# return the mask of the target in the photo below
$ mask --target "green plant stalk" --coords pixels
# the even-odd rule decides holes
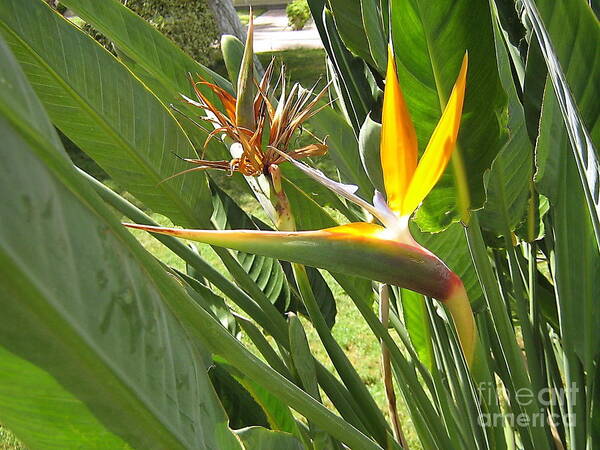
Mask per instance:
[[[586,417],[586,393],[583,388],[585,378],[578,355],[571,349],[553,344],[555,355],[559,355],[557,363],[562,368],[561,381],[564,379],[564,385],[569,391],[569,395],[566,396],[566,410],[563,414],[563,420],[567,434],[567,444],[570,449],[581,449],[585,448],[585,423],[580,419]],[[569,270],[564,266],[559,266],[560,261],[557,261],[554,234],[557,229],[547,224],[546,230],[545,241],[549,251],[551,264],[551,271],[555,286],[555,290],[557,290],[557,276],[564,270]],[[563,320],[559,320],[560,330],[561,335],[565,335],[567,331]],[[576,387],[576,391],[572,391],[572,387]],[[569,420],[574,417],[576,420]]]
[[[292,358],[295,373],[304,391],[321,403],[322,401],[316,377],[314,359],[302,324],[297,316],[293,313],[289,313],[288,317],[290,341],[291,350],[290,354]],[[309,422],[309,426],[310,434],[313,436],[312,443],[314,450],[330,450],[337,447],[330,435],[322,431],[316,424]]]
[[[471,199],[468,184],[465,165],[458,145],[457,145],[452,155],[452,168],[457,189],[457,203],[459,210],[460,219],[464,226],[468,226],[470,219],[470,209]]]
[[[323,315],[315,298],[304,265],[292,263],[292,268],[301,297],[311,320],[332,362],[346,386],[356,397],[357,401],[361,407],[359,414],[380,443],[385,444],[386,440],[387,424],[383,415],[377,406],[365,385],[347,357],[331,333]],[[296,227],[291,206],[282,186],[281,173],[278,166],[273,165],[269,167],[271,194],[271,199],[277,215],[277,221],[276,226],[279,231],[295,231]]]
[[[498,284],[493,272],[478,220],[477,213],[472,212],[470,226],[465,229],[470,252],[483,293],[491,315],[493,330],[500,344],[501,355],[497,355],[498,362],[509,368],[510,380],[513,386],[507,386],[513,397],[521,388],[533,393],[533,388],[528,376],[521,352],[517,344],[515,334],[503,300],[498,288]],[[520,427],[523,444],[527,448],[547,449],[551,447],[545,427]],[[533,401],[527,405],[519,404],[519,409],[530,418],[534,418],[539,411],[536,395],[534,395]]]
[[[242,329],[251,340],[270,366],[289,380],[293,382],[293,378],[284,362],[275,351],[261,332],[250,320],[232,311],[232,314]]]
[[[408,448],[407,442],[404,434],[402,428],[398,413],[392,375],[390,356],[389,348],[381,341],[381,368],[389,414],[392,422],[395,439],[400,443],[403,448]],[[379,306],[380,318],[383,327],[387,329],[389,325],[389,314],[390,310],[389,297],[389,285],[381,285],[379,294],[380,302]]]
[[[505,243],[509,260],[509,267],[512,283],[516,298],[516,308],[517,314],[521,327],[527,360],[528,369],[532,384],[538,393],[544,387],[542,368],[538,352],[539,348],[536,344],[535,334],[536,330],[532,328],[530,311],[531,309],[531,299],[529,298],[530,305],[527,305],[528,295],[525,288],[512,241],[509,233],[509,237],[505,236]]]
[[[453,448],[438,413],[422,386],[414,369],[415,364],[419,367],[420,363],[416,354],[410,346],[409,339],[405,336],[404,342],[412,357],[413,363],[409,363],[399,347],[367,303],[360,298],[349,293],[355,305],[376,337],[386,344],[390,352],[392,366],[399,386],[402,390],[408,406],[411,410],[413,417],[413,422],[422,424],[421,430],[428,435],[420,435],[421,439],[428,439],[443,448]],[[431,376],[423,366],[422,376],[425,381],[429,380],[428,386],[430,386]],[[393,313],[390,317],[392,321],[400,319]]]
[[[483,374],[478,377],[480,383],[484,383],[485,389],[479,389],[483,396],[482,401],[485,406],[485,412],[491,415],[490,417],[501,417],[501,413],[500,404],[495,375],[492,370],[493,363],[492,358],[492,347],[490,343],[489,331],[488,329],[489,323],[486,314],[481,314],[477,317],[480,340],[480,344],[477,349],[478,355],[475,360],[482,366],[474,369]],[[515,448],[513,443],[514,435],[503,420],[500,424],[493,423],[493,435],[492,448],[499,450],[503,450],[507,448]]]
[[[234,367],[274,394],[282,399],[294,409],[317,424],[324,430],[351,448],[373,450],[382,448],[346,421],[331,412],[321,404],[252,354],[219,323],[207,312],[183,295],[173,295],[169,300],[169,306],[179,319],[186,326],[190,333],[202,339],[212,351],[225,359]]]
[[[482,413],[488,413],[493,407],[493,399],[480,396],[479,389],[483,386],[495,385],[495,379],[490,373],[481,339],[479,337],[476,346],[473,366],[468,366],[462,355],[455,327],[448,323],[441,324],[439,320],[430,307],[430,317],[435,328],[441,355],[449,369],[448,373],[454,372],[453,376],[446,376],[454,386],[455,396],[461,415],[468,415],[467,420],[462,420],[469,428],[466,438],[475,440],[474,444],[489,446],[492,439],[496,440],[492,448],[497,449],[502,448],[503,439],[497,439],[493,430],[488,431],[481,425]],[[452,354],[452,359],[448,356]]]
[[[434,392],[434,384],[432,376],[427,367],[421,362],[417,353],[412,346],[411,339],[402,321],[400,320],[398,312],[392,308],[389,315],[389,319],[392,327],[398,334],[404,346],[409,353],[410,358],[414,361],[414,366],[415,366],[427,387],[432,392]]]

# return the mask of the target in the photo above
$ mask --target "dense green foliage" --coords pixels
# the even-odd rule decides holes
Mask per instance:
[[[280,83],[258,96],[271,102],[270,108],[252,108],[251,59],[238,41],[223,52],[231,81],[200,64],[157,30],[170,22],[165,14],[152,26],[115,0],[63,0],[64,4],[119,49],[113,55],[42,1],[0,0],[0,133],[3,139],[0,183],[0,443],[7,427],[30,448],[141,448],[255,450],[398,450],[406,442],[427,449],[595,449],[600,443],[600,335],[596,330],[600,315],[600,235],[599,92],[598,21],[586,0],[445,0],[433,3],[423,0],[308,0],[326,51],[326,70],[321,50],[304,53],[316,61],[304,65],[291,51],[277,55],[309,89],[323,69],[331,83],[320,113],[295,132],[289,149],[327,141],[327,154],[302,160],[346,184],[342,186],[289,162],[274,163],[251,177],[236,173],[240,134],[210,133],[215,121],[206,120],[206,102],[228,108],[224,129],[234,129],[229,94],[243,89],[247,114],[267,114],[256,149],[264,157],[269,138],[290,124],[276,112],[303,109],[284,95],[305,90]],[[441,117],[466,50],[469,60],[458,142],[450,166],[400,234],[377,195],[378,210],[356,199],[350,191],[369,201],[382,186],[382,95],[389,83],[388,42],[421,152]],[[476,324],[475,356],[467,356],[453,306],[456,299]],[[360,370],[355,348],[368,344],[370,353],[382,352],[383,375]],[[198,229],[153,235],[123,228],[122,222]],[[186,158],[226,161],[223,173],[201,170],[173,176],[192,167]],[[195,98],[188,72],[213,84],[196,86],[203,93]],[[343,328],[349,317],[363,326],[355,336]],[[71,143],[94,161],[69,158]],[[358,221],[350,233],[325,229]],[[442,291],[426,289],[438,282],[450,287]],[[180,101],[182,93],[205,104]],[[21,448],[10,436],[6,445]],[[182,233],[198,242],[179,240]]]
[[[309,8],[306,0],[295,0],[288,4],[286,10],[289,25],[295,30],[299,30],[303,29],[305,25],[311,17]]]
[[[210,65],[220,56],[218,49],[219,33],[210,8],[204,0],[189,1],[185,0],[122,0],[122,3],[146,20],[174,42],[180,48],[201,64]]]

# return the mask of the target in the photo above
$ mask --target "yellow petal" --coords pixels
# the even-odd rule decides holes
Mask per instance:
[[[450,97],[439,122],[431,137],[427,147],[419,163],[412,179],[402,206],[402,215],[411,214],[419,205],[435,185],[443,173],[455,147],[462,113],[469,55],[465,54],[460,72],[456,81]]]
[[[382,117],[382,125],[380,154],[384,183],[388,204],[393,211],[398,213],[402,210],[402,206],[408,187],[416,168],[418,151],[416,133],[398,81],[392,48],[388,46],[388,60]]]

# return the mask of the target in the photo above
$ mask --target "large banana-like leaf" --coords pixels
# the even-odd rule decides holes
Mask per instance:
[[[11,387],[0,389],[0,417],[25,443],[37,448],[123,448],[128,443],[137,448],[241,448],[227,426],[227,419],[207,376],[209,356],[198,341],[193,341],[165,304],[165,296],[185,296],[184,292],[118,222],[112,213],[73,168],[39,102],[5,43],[0,41],[0,75],[4,88],[0,93],[0,126],[5,150],[0,165],[0,213],[3,218],[0,230],[0,285],[3,319],[0,325],[0,373],[1,385]]]
[[[187,77],[188,73],[197,74],[209,82],[213,82],[233,93],[231,84],[218,74],[198,63],[180,49],[171,41],[133,12],[124,6],[117,0],[104,0],[100,2],[92,0],[66,0],[63,4],[67,6],[111,40],[117,47],[120,53],[125,54],[136,67],[132,67],[133,71],[137,73],[137,69],[143,69],[146,75],[145,81],[150,80],[152,88],[159,85],[175,99],[179,92],[193,94]],[[203,90],[209,98],[215,98],[210,90]]]
[[[458,148],[465,167],[472,207],[479,207],[484,203],[483,173],[490,165],[505,141],[504,127],[506,106],[506,97],[502,89],[497,70],[492,25],[488,2],[484,0],[445,0],[436,2],[435,7],[425,0],[392,0],[391,25],[399,79],[416,129],[420,149],[424,149],[440,117],[461,64],[465,51],[469,51],[469,69],[466,86],[466,94],[460,131],[458,138]],[[446,225],[456,217],[457,194],[451,170],[447,171],[419,210],[416,217],[420,225],[432,231]]]
[[[536,148],[537,185],[541,192],[549,198],[553,220],[556,257],[555,281],[559,302],[561,328],[567,352],[574,350],[587,368],[591,367],[600,347],[600,340],[595,328],[599,320],[597,302],[600,291],[597,274],[600,269],[600,255],[594,243],[594,233],[593,222],[586,211],[584,190],[578,178],[575,156],[569,148],[568,134],[563,121],[563,114],[555,91],[548,81],[546,88],[540,123],[540,131]],[[597,83],[589,82],[600,77],[600,63],[597,57],[597,39],[589,39],[599,34],[597,21],[586,3],[578,1],[539,2],[540,12],[554,45],[555,56],[560,62],[582,118],[594,141],[598,142],[600,138],[600,127],[598,101],[600,89]],[[568,14],[578,19],[567,22],[561,19]]]
[[[386,44],[387,42],[387,21],[383,18],[387,16],[382,11],[382,6],[378,0],[360,0],[362,19],[363,24],[367,38],[371,55],[381,75],[385,74],[387,58]]]
[[[585,412],[583,380],[578,376],[582,367],[589,374],[591,386],[595,361],[599,354],[600,337],[596,331],[600,318],[597,301],[600,295],[600,284],[598,278],[600,271],[600,254],[594,242],[594,230],[585,201],[585,195],[579,181],[577,168],[574,156],[570,151],[558,104],[551,87],[548,83],[544,99],[541,120],[540,134],[536,148],[536,152],[549,154],[543,183],[552,182],[552,190],[546,190],[543,184],[539,185],[542,192],[550,194],[552,227],[554,242],[554,249],[552,270],[559,313],[560,330],[565,357],[566,377],[565,384],[577,387],[579,395],[568,406],[568,413],[577,419],[569,421],[572,440],[576,441],[578,446],[584,447],[583,437],[586,433],[586,418],[591,416],[591,411]],[[550,165],[555,166],[551,177],[548,172]]]
[[[174,222],[191,224],[206,223],[211,213],[210,196],[205,178],[201,176],[183,176],[164,182],[167,177],[188,167],[172,153],[192,157],[194,153],[192,146],[181,128],[161,102],[150,92],[121,64],[91,38],[77,29],[41,1],[22,2],[15,0],[7,0],[0,3],[0,30],[7,39],[36,91],[47,109],[53,122],[75,143],[98,162],[113,178],[155,211],[170,217]]]
[[[503,87],[508,96],[508,106],[509,120],[508,124],[509,134],[508,139],[493,163],[491,169],[486,178],[486,202],[480,217],[482,225],[499,235],[504,235],[513,230],[521,222],[526,210],[530,184],[532,181],[533,149],[528,137],[524,110],[517,93],[511,70],[510,60],[501,33],[495,20],[494,23],[494,34],[499,73]]]
[[[362,21],[361,2],[359,1],[327,0],[330,8],[334,13],[335,25],[346,47],[372,65],[376,66],[376,62],[371,55],[368,38]]]
[[[532,0],[524,0],[524,6],[548,68],[548,77],[552,84],[574,156],[593,227],[597,246],[600,250],[600,165],[596,148],[600,135],[600,126],[598,126],[598,109],[597,105],[598,83],[591,83],[590,87],[583,84],[573,83],[574,75],[568,70],[582,70],[578,66],[590,67],[591,76],[597,75],[600,64],[598,60],[598,40],[600,33],[597,19],[587,4],[580,0],[564,0],[557,2],[539,1],[541,14]],[[590,42],[584,46],[575,46],[583,52],[573,58],[572,47],[573,43],[567,43],[565,35],[574,38],[583,37]],[[578,18],[571,22],[565,21],[564,17]],[[561,30],[556,29],[559,20]],[[555,27],[554,32],[546,30]]]

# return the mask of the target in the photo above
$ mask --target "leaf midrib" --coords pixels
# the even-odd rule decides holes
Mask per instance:
[[[162,179],[157,172],[153,170],[152,166],[139,156],[133,147],[110,125],[104,120],[102,120],[102,116],[78,94],[76,90],[69,85],[66,81],[55,72],[33,48],[11,29],[9,25],[4,21],[0,21],[0,25],[22,45],[65,91],[73,100],[77,104],[109,134],[120,147],[125,149],[132,160],[138,163],[139,167],[145,171],[148,176],[156,182],[156,188],[161,190],[167,194],[180,209],[186,219],[193,223],[198,223],[198,219],[186,206],[182,201],[178,194],[170,188],[166,187],[166,183],[161,183]],[[148,95],[155,95],[147,90]]]

